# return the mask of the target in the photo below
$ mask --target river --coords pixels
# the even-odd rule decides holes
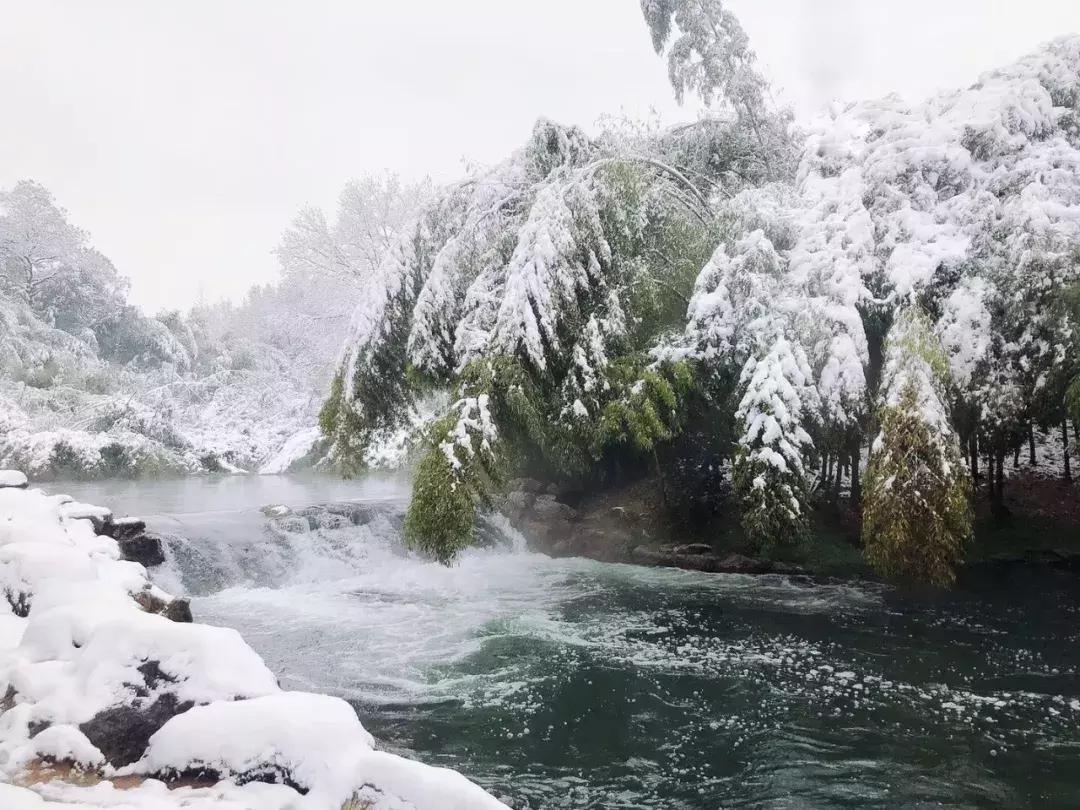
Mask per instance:
[[[386,748],[461,771],[515,808],[861,808],[868,807],[1080,807],[1080,579],[1065,572],[1018,570],[990,574],[952,594],[906,595],[880,585],[771,576],[712,575],[547,557],[529,552],[508,525],[495,524],[505,541],[496,548],[468,551],[452,569],[402,555],[398,530],[408,491],[393,480],[346,482],[316,477],[221,477],[174,481],[73,483],[49,487],[147,519],[152,529],[188,538],[171,544],[168,563],[153,575],[166,590],[190,595],[196,620],[237,628],[287,687],[344,696]],[[298,533],[272,531],[259,506],[281,503],[296,507],[345,498],[368,503],[377,514],[366,526]]]

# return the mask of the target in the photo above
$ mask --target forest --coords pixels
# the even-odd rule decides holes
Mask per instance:
[[[836,500],[843,485],[861,518],[866,557],[885,577],[950,584],[972,533],[974,485],[984,477],[993,512],[1005,514],[1006,460],[1035,450],[1035,430],[1049,431],[1067,458],[1080,406],[1078,335],[1080,254],[1080,39],[1062,39],[969,87],[911,106],[894,97],[835,108],[804,129],[774,103],[739,21],[720,3],[642,3],[656,52],[666,56],[675,96],[697,93],[709,109],[697,122],[664,129],[616,122],[598,137],[541,119],[526,144],[502,163],[432,192],[382,259],[376,277],[383,293],[362,301],[320,422],[334,459],[348,474],[364,468],[367,454],[404,428],[412,428],[420,458],[405,532],[411,543],[447,561],[473,540],[475,517],[512,477],[524,475],[577,487],[602,488],[650,472],[676,481],[679,492],[701,495],[716,485],[716,469],[730,475],[744,532],[762,553],[806,541],[814,503]]]
[[[994,514],[1005,515],[1006,459],[1036,456],[1036,431],[1069,459],[1080,407],[1080,286],[1080,40],[1064,38],[968,87],[912,106],[892,97],[831,109],[806,126],[776,104],[740,23],[722,3],[644,2],[644,18],[678,99],[696,93],[707,109],[696,121],[672,127],[608,118],[597,135],[541,118],[520,150],[443,187],[374,175],[346,184],[333,218],[312,207],[300,212],[278,245],[279,282],[251,290],[246,299],[147,316],[127,301],[127,282],[39,183],[21,181],[0,198],[1,463],[42,478],[211,472],[278,472],[309,465],[353,475],[380,466],[415,470],[414,498],[405,530],[411,544],[447,562],[473,541],[477,513],[491,508],[512,479],[526,476],[577,490],[600,491],[651,475],[682,498],[737,514],[749,543],[765,555],[808,541],[812,510],[844,497],[861,522],[867,558],[882,575],[949,584],[972,532],[973,498],[982,479]]]
[[[913,100],[894,94],[797,114],[771,73],[786,44],[813,81],[835,64],[878,66],[868,49],[902,44],[902,79],[998,54],[986,31],[1027,48],[1034,11],[996,7],[992,25],[912,4],[794,1],[799,31],[786,39],[776,10],[722,0],[515,4],[313,4],[145,4],[17,10],[0,60],[25,36],[37,49],[12,92],[0,86],[12,133],[42,143],[53,184],[9,176],[0,192],[0,807],[4,810],[624,810],[631,808],[1075,807],[1080,790],[1080,588],[1080,34],[1056,38],[956,89]],[[78,208],[87,144],[52,150],[54,126],[34,87],[68,91],[107,111],[94,130],[95,148],[121,144],[116,189],[91,186],[107,209],[126,170],[166,179],[145,220],[126,209],[120,242],[83,228],[97,210]],[[594,77],[638,94],[634,58],[657,71],[660,94],[681,112],[556,122],[535,94]],[[264,273],[227,253],[271,215]],[[464,141],[489,157],[438,176],[439,150]],[[104,254],[150,244],[161,267],[120,266]],[[208,266],[166,270],[190,241]],[[219,288],[165,284],[210,269]],[[407,173],[376,169],[400,145]],[[851,46],[851,60],[822,59],[829,42]],[[128,133],[119,93],[148,133]],[[641,53],[620,62],[628,23]],[[211,296],[262,279],[237,300]],[[200,203],[173,220],[185,190]],[[302,204],[297,187],[332,205]],[[150,312],[151,291],[171,306]]]

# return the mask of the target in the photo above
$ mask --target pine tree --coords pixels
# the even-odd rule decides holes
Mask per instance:
[[[809,512],[809,487],[807,465],[814,445],[803,424],[817,411],[816,392],[804,351],[780,336],[762,358],[748,360],[741,375],[744,392],[736,416],[744,428],[735,456],[735,484],[742,504],[744,528],[752,542],[765,551],[797,542],[806,535]]]
[[[865,484],[863,506],[863,538],[868,560],[881,575],[891,579],[927,582],[938,585],[951,585],[971,534],[970,482],[946,407],[947,360],[925,314],[911,305],[898,315],[889,333],[878,411],[879,433],[873,443]]]

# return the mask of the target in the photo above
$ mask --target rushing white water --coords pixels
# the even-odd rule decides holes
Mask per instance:
[[[945,802],[953,806],[1021,806],[1040,797],[1048,807],[1080,787],[1068,763],[1080,755],[1079,602],[1074,579],[1047,578],[915,603],[878,585],[790,578],[712,575],[547,557],[524,550],[524,540],[500,519],[487,526],[494,547],[467,551],[450,569],[404,551],[399,534],[407,491],[392,480],[342,484],[321,479],[253,479],[77,488],[76,496],[147,516],[151,528],[179,536],[169,543],[169,562],[154,575],[167,590],[190,594],[197,619],[238,628],[288,687],[334,693],[352,701],[367,726],[391,748],[457,768],[519,808],[648,808],[912,806]],[[364,524],[312,529],[310,523],[269,518],[259,507],[284,502],[293,508],[343,499],[359,502]]]

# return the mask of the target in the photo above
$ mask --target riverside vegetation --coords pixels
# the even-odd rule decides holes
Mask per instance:
[[[699,94],[708,111],[695,122],[666,129],[613,122],[597,137],[542,119],[524,146],[501,163],[431,192],[415,210],[371,278],[379,290],[362,301],[320,421],[333,463],[355,475],[392,436],[420,456],[405,533],[410,543],[447,563],[473,540],[477,511],[488,508],[511,476],[524,475],[592,492],[650,475],[677,482],[678,497],[709,498],[721,470],[729,470],[746,537],[766,556],[815,542],[809,528],[815,501],[835,502],[845,484],[861,516],[866,559],[891,579],[951,584],[973,530],[972,488],[983,459],[993,511],[1004,515],[1005,459],[1033,441],[1036,428],[1059,434],[1067,462],[1070,420],[1079,417],[1077,281],[1080,277],[1080,38],[1056,40],[1018,63],[986,74],[970,87],[911,105],[893,97],[836,108],[805,129],[774,104],[739,22],[719,0],[642,0],[656,52],[666,54],[675,94]]]

